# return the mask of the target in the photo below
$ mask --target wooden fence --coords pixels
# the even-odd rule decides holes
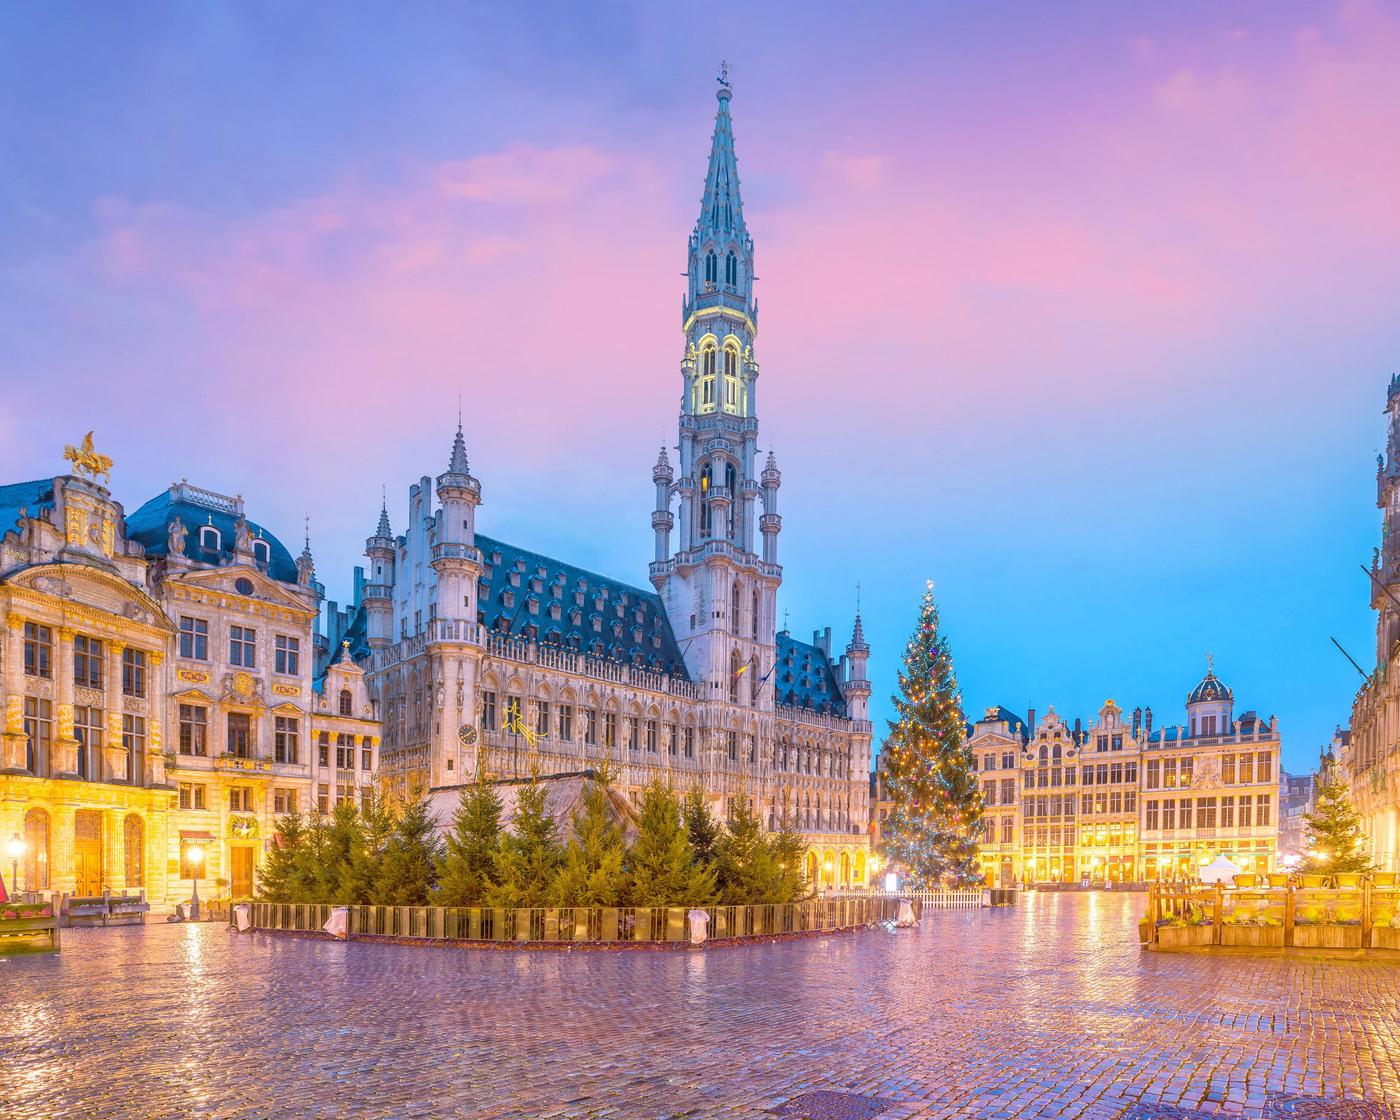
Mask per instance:
[[[350,937],[385,937],[433,940],[557,944],[679,943],[689,941],[688,907],[451,908],[427,906],[346,906]],[[898,918],[899,897],[825,899],[787,905],[715,906],[703,908],[709,916],[707,938],[720,940],[859,928]],[[252,903],[252,923],[255,929],[320,932],[336,907],[327,904]]]
[[[1400,887],[1365,884],[1353,887],[1305,887],[1289,884],[1284,886],[1239,888],[1161,884],[1151,888],[1142,939],[1153,948],[1178,948],[1206,946],[1400,949]]]

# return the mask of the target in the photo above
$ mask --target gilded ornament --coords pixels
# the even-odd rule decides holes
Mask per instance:
[[[65,531],[66,543],[70,545],[81,545],[84,541],[86,526],[86,511],[73,505],[68,505],[65,510]]]
[[[177,669],[177,679],[192,683],[206,683],[209,679],[209,675],[204,672],[186,669]]]
[[[94,482],[100,474],[105,482],[110,482],[111,458],[95,451],[93,443],[93,432],[89,430],[78,447],[71,445],[65,445],[64,458],[73,463],[74,473],[80,475],[88,474]]]
[[[115,540],[115,525],[111,518],[103,516],[101,527],[101,545],[104,555],[110,557],[114,554]]]
[[[245,697],[251,695],[253,688],[253,679],[250,674],[243,672],[238,672],[233,676],[232,688],[235,694]]]

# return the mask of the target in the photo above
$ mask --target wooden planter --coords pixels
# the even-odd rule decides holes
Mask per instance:
[[[59,951],[59,919],[55,916],[6,920],[0,919],[0,955],[11,955],[25,953]]]
[[[1294,947],[1345,949],[1362,949],[1361,927],[1332,924],[1295,924],[1293,931],[1293,943]]]
[[[1371,949],[1400,950],[1400,929],[1382,926],[1376,926],[1371,929]]]
[[[1271,926],[1252,926],[1226,923],[1221,926],[1221,945],[1260,948],[1282,948],[1284,944],[1284,929],[1283,925]]]
[[[1171,926],[1160,927],[1157,931],[1157,946],[1162,949],[1171,949],[1213,945],[1213,930],[1211,925],[1177,927]]]

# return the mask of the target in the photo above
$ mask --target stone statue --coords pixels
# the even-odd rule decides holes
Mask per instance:
[[[168,525],[168,551],[170,556],[185,556],[185,543],[188,532],[180,517],[175,516]]]
[[[242,553],[251,552],[252,546],[252,537],[246,520],[241,517],[235,522],[235,551]]]

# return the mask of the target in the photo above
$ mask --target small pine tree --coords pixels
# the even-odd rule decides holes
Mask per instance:
[[[777,896],[773,901],[781,903],[792,903],[808,896],[811,888],[806,879],[805,869],[807,844],[796,827],[794,818],[785,813],[781,821],[780,830],[770,839],[777,883]]]
[[[301,849],[308,838],[304,820],[300,812],[291,812],[279,818],[274,829],[273,842],[259,871],[259,898],[264,901],[285,903],[300,901],[296,871]]]
[[[696,862],[703,867],[712,868],[715,864],[721,829],[711,810],[703,789],[697,785],[688,790],[684,800],[682,813],[686,832]]]
[[[360,833],[359,843],[352,848],[349,860],[341,877],[339,902],[363,906],[371,903],[378,891],[378,885],[382,877],[384,853],[396,826],[397,818],[391,806],[380,798],[371,796],[362,805],[359,812]]]
[[[884,749],[887,753],[887,780],[893,808],[882,829],[885,851],[890,861],[902,868],[914,887],[925,888],[948,883],[961,886],[981,881],[976,838],[981,830],[982,804],[972,753],[966,741],[965,720],[946,637],[940,631],[939,615],[929,580],[922,601],[918,626],[907,646],[899,676],[899,694],[892,698],[898,719],[891,721]]]
[[[1299,870],[1310,874],[1367,873],[1375,867],[1364,849],[1364,835],[1360,817],[1353,805],[1348,788],[1330,757],[1324,755],[1317,775],[1315,810],[1305,816],[1308,853]]]
[[[548,905],[551,889],[563,859],[563,848],[558,838],[556,824],[546,811],[546,791],[540,783],[533,781],[519,788],[511,829],[502,839],[496,859],[496,883],[488,891],[488,904],[501,907],[542,906]]]
[[[645,789],[641,804],[637,836],[629,852],[628,862],[630,874],[629,900],[634,906],[707,906],[716,898],[714,867],[701,862],[692,847],[682,820],[680,804],[670,787],[657,780]]]
[[[730,813],[725,829],[718,842],[716,854],[716,871],[721,903],[733,905],[763,904],[779,901],[778,868],[761,823],[747,795],[739,794],[732,799]]]
[[[303,840],[295,852],[288,878],[289,901],[307,903],[324,903],[330,901],[329,896],[322,894],[323,879],[322,870],[328,846],[327,842],[328,826],[324,816],[311,811],[304,819]]]
[[[616,906],[622,903],[627,887],[627,877],[623,867],[626,851],[623,829],[616,821],[608,794],[609,778],[605,768],[595,779],[584,783],[582,811],[575,811],[572,818],[572,835],[568,840],[562,865],[551,891],[554,903],[560,906]]]
[[[438,862],[438,884],[434,893],[433,904],[447,906],[481,906],[485,901],[489,890],[496,885],[497,858],[502,835],[501,820],[503,806],[495,788],[479,774],[477,780],[462,790],[451,830],[447,835],[444,851]]]
[[[316,890],[317,901],[332,903],[349,903],[354,900],[348,896],[353,887],[350,878],[352,864],[363,857],[364,833],[358,810],[353,802],[346,800],[337,803],[323,832],[316,871]]]
[[[380,866],[380,876],[374,892],[374,903],[382,905],[425,905],[435,882],[436,860],[439,848],[435,824],[421,790],[414,790],[401,808],[393,830],[385,845]]]

